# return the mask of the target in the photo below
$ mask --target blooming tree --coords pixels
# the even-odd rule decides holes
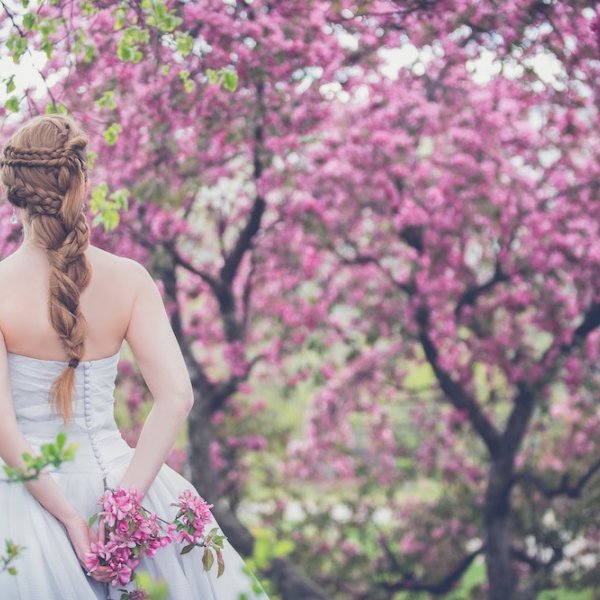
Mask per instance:
[[[312,254],[321,257],[315,276],[324,297],[337,290],[331,321],[346,354],[313,403],[304,441],[291,447],[290,472],[303,479],[358,481],[367,490],[351,521],[364,526],[381,552],[364,593],[372,598],[407,589],[442,594],[452,590],[478,555],[485,555],[490,599],[532,597],[562,574],[566,583],[593,583],[598,547],[598,523],[590,517],[600,464],[597,430],[598,356],[600,336],[598,138],[598,18],[583,4],[507,2],[499,15],[492,3],[443,3],[433,12],[420,3],[388,3],[365,10],[384,29],[398,31],[398,46],[412,44],[413,60],[390,76],[371,74],[366,93],[350,95],[307,153],[302,171],[304,184],[289,212],[304,221]],[[444,490],[433,502],[407,502],[392,492],[385,501],[395,526],[387,532],[372,526],[373,481],[393,492],[422,475],[444,481]],[[418,436],[393,423],[399,412],[399,402]],[[304,238],[288,250],[292,255],[308,244]]]
[[[351,512],[338,520],[339,494],[324,495],[321,508],[290,529],[284,516],[287,500],[274,490],[276,510],[264,519],[297,543],[294,556],[320,585],[310,581],[285,558],[273,561],[270,573],[285,597],[325,598],[324,589],[339,597],[385,598],[402,589],[443,594],[454,588],[478,555],[486,556],[489,598],[505,600],[553,585],[553,572],[584,581],[591,571],[583,562],[563,561],[573,540],[582,540],[586,551],[597,549],[597,530],[584,509],[599,466],[595,439],[599,308],[598,295],[597,101],[598,34],[591,2],[556,3],[509,0],[499,9],[493,2],[350,1],[144,2],[44,4],[21,15],[5,10],[10,52],[22,56],[31,39],[49,55],[44,71],[51,110],[68,109],[91,132],[96,168],[90,211],[110,232],[94,229],[94,243],[145,262],[159,281],[197,393],[188,431],[191,476],[233,544],[250,555],[254,539],[235,514],[245,490],[244,459],[274,442],[252,425],[276,420],[260,397],[248,402],[261,380],[286,377],[286,389],[294,390],[310,379],[316,387],[303,439],[291,442],[286,469],[273,477],[279,488],[316,485],[348,490]],[[134,416],[146,396],[134,366],[121,364],[121,385]],[[443,493],[407,498],[403,490],[425,479],[444,481]],[[39,109],[28,94],[10,97],[5,110],[17,112],[25,100],[33,112]],[[318,358],[313,364],[301,362],[310,353]]]

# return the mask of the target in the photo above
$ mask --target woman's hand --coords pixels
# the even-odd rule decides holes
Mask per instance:
[[[88,522],[80,515],[64,520],[63,524],[66,530],[77,557],[83,569],[87,572],[87,568],[85,564],[86,553],[90,552],[90,546],[91,542],[104,541],[104,536],[103,531],[100,535],[89,527]],[[110,576],[107,567],[100,566],[91,573],[90,577],[100,582],[110,582]],[[102,523],[98,526],[103,529]]]

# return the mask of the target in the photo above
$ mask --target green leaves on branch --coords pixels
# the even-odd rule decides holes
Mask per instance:
[[[119,134],[122,130],[122,127],[120,123],[113,123],[105,129],[103,133],[105,142],[109,145],[113,145],[117,142]]]
[[[4,104],[6,109],[11,112],[18,112],[20,102],[17,96],[12,95]],[[10,94],[15,91],[16,87],[14,79],[15,79],[15,74],[13,74],[8,77],[4,78],[3,81],[6,87],[6,93]]]
[[[94,5],[94,3],[90,1],[87,0],[82,2],[81,1],[80,8],[82,15],[89,16],[96,14],[98,10]]]
[[[194,82],[189,76],[189,71],[188,71],[184,69],[179,72],[179,76],[182,81],[184,85],[185,90],[189,93],[192,92],[195,86]]]
[[[236,72],[229,69],[224,68],[217,70],[209,68],[205,70],[210,84],[222,85],[227,91],[233,91],[237,88],[238,80],[238,76]]]
[[[15,75],[16,74],[12,74],[11,76],[5,79],[6,89],[6,93],[10,93],[14,91],[16,88],[14,81]]]
[[[128,198],[130,193],[128,189],[124,188],[118,189],[108,196],[108,185],[103,181],[92,190],[90,204],[90,209],[95,216],[92,222],[92,225],[102,224],[105,230],[109,231],[115,228],[119,223],[120,219],[120,215],[119,211],[128,208]]]
[[[0,573],[7,571],[11,575],[17,575],[17,570],[12,564],[11,565],[25,547],[26,546],[19,545],[9,540],[5,540],[6,549],[4,555],[0,555]]]
[[[115,99],[115,90],[106,90],[102,95],[95,103],[98,108],[102,108],[115,109],[117,106]],[[106,133],[105,138],[106,140]]]
[[[155,27],[161,31],[168,32],[172,31],[184,21],[181,18],[170,12],[168,10],[163,0],[142,0],[141,5],[142,8],[146,13],[145,19],[147,24]]]
[[[65,19],[61,17],[57,18],[46,18],[42,16],[37,12],[26,12],[21,19],[22,30],[41,34],[41,41],[38,48],[43,51],[49,60],[52,55],[54,44],[51,38],[52,34],[57,32],[58,28],[58,24],[63,24]],[[22,57],[28,49],[28,40],[25,33],[17,31],[10,34],[5,44],[11,55],[15,64],[19,64]],[[29,3],[22,3],[26,9]]]
[[[124,62],[129,62],[138,63],[145,57],[138,46],[147,44],[149,40],[149,32],[145,29],[135,26],[130,26],[125,29],[117,45],[117,57]]]
[[[26,51],[28,47],[27,39],[17,34],[11,34],[8,38],[5,45],[10,52],[12,57],[15,64],[19,64],[22,56]]]
[[[66,433],[62,431],[57,434],[55,442],[42,444],[38,455],[33,457],[27,451],[21,455],[25,463],[25,468],[2,465],[8,477],[7,481],[11,483],[17,482],[21,483],[38,478],[43,468],[52,464],[56,469],[64,462],[73,460],[78,445],[73,443],[66,447]],[[0,574],[6,571],[13,576],[17,574],[17,570],[12,564],[26,546],[16,544],[10,540],[5,540],[5,554],[0,555]]]
[[[61,103],[56,104],[54,101],[50,101],[46,106],[45,113],[55,113],[68,115],[70,114],[65,104]]]
[[[55,442],[42,444],[38,455],[34,456],[27,452],[23,453],[22,457],[25,463],[25,467],[13,467],[9,465],[2,465],[8,477],[8,482],[24,482],[38,478],[39,475],[45,466],[52,465],[57,469],[63,462],[73,460],[77,448],[77,444],[71,444],[65,448],[66,436],[65,432],[59,432],[56,438]]]
[[[189,33],[185,32],[177,31],[175,34],[175,40],[177,49],[184,58],[192,51],[193,47],[193,39]]]

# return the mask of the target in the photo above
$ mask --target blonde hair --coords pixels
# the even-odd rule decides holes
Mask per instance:
[[[50,323],[58,334],[70,359],[69,365],[54,381],[50,392],[53,405],[62,415],[65,425],[72,417],[72,398],[75,385],[75,368],[83,355],[86,323],[79,306],[80,294],[90,282],[91,269],[84,253],[89,244],[90,230],[83,208],[88,177],[86,148],[88,143],[88,136],[70,117],[60,114],[43,114],[32,118],[13,135],[5,147],[0,162],[0,177],[7,190],[7,198],[11,204],[24,210],[24,217],[36,242],[46,250],[50,267],[49,280],[48,311]]]

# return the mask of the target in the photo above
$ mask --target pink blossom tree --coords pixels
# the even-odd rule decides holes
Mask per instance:
[[[590,3],[505,2],[500,13],[495,3],[377,1],[341,2],[82,3],[45,5],[20,18],[5,9],[12,55],[25,53],[29,39],[49,54],[44,71],[52,110],[69,109],[93,134],[96,170],[90,210],[111,231],[93,230],[96,244],[145,262],[159,280],[198,395],[188,430],[190,474],[235,545],[249,556],[255,540],[235,514],[245,490],[244,456],[269,446],[258,425],[277,418],[259,398],[247,403],[260,382],[283,376],[289,389],[311,377],[317,387],[302,440],[292,441],[285,471],[274,475],[276,510],[263,518],[297,543],[293,556],[318,583],[311,582],[287,557],[274,559],[268,570],[285,598],[356,597],[382,599],[405,589],[443,595],[456,586],[478,555],[486,555],[488,598],[505,600],[553,586],[553,570],[589,581],[589,569],[561,565],[571,539],[583,539],[587,551],[597,549],[598,531],[586,511],[599,464],[593,399],[598,383],[598,224],[597,107],[598,33]],[[334,518],[340,495],[323,495],[321,509],[290,530],[285,518],[285,491],[312,485],[348,490],[350,517]],[[145,395],[134,367],[124,364],[121,383],[134,417]],[[424,478],[443,481],[443,492],[430,499],[400,493]],[[390,78],[388,58],[395,47],[413,59]],[[318,355],[318,364],[296,364],[305,351]],[[23,99],[12,97],[5,110],[18,111]],[[24,95],[30,112],[40,110],[28,93]],[[490,74],[481,80],[481,65],[488,61]]]
[[[311,237],[288,249],[293,257],[308,245],[320,259],[321,293],[338,292],[330,322],[347,354],[313,402],[304,440],[291,447],[290,473],[303,480],[355,482],[369,491],[355,506],[352,524],[364,526],[381,550],[363,597],[377,598],[405,589],[443,595],[453,589],[478,555],[485,555],[489,599],[534,598],[541,589],[555,585],[558,571],[570,582],[592,583],[595,565],[569,557],[577,540],[581,557],[598,555],[598,527],[590,517],[600,464],[597,430],[598,355],[600,336],[598,136],[598,20],[585,4],[508,2],[499,14],[492,3],[440,3],[433,12],[424,2],[371,4],[363,12],[384,30],[397,32],[399,45],[414,45],[414,63],[396,70],[392,78],[371,73],[365,94],[350,94],[307,152],[302,168],[303,188],[289,207],[290,219],[300,218]],[[444,489],[433,503],[407,503],[391,493],[424,475],[444,481]],[[385,504],[396,527],[385,533],[372,526],[373,481],[389,489]],[[404,427],[389,428],[401,407],[419,433],[416,440]],[[355,51],[367,51],[374,38],[367,38]],[[492,61],[487,73],[478,72],[484,60]]]

